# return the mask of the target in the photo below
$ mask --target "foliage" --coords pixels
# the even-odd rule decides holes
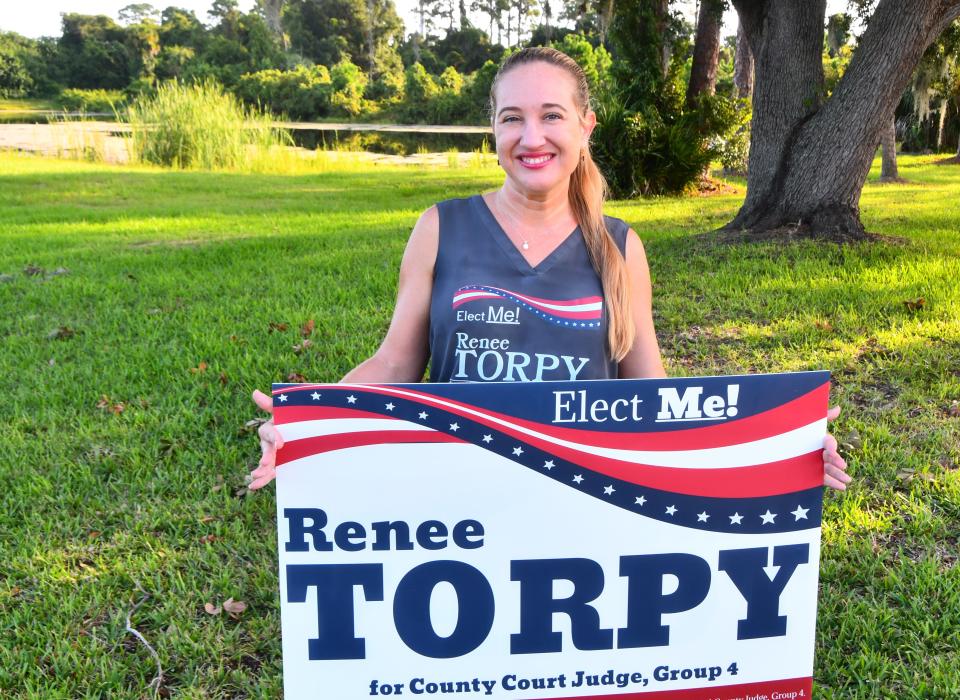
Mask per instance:
[[[0,32],[0,98],[21,97],[34,94],[35,81],[30,70],[29,55],[36,52],[35,43],[15,33]]]
[[[659,15],[654,0],[629,0],[618,5],[611,35],[618,59],[613,68],[614,88],[601,93],[597,103],[598,124],[591,139],[595,156],[605,172],[612,192],[618,197],[682,192],[699,180],[713,159],[721,155],[725,144],[730,143],[731,152],[737,148],[735,137],[744,119],[735,99],[721,95],[701,95],[694,106],[687,105],[685,98],[687,54],[690,45],[677,18]]]
[[[330,72],[331,80],[330,106],[332,114],[354,118],[369,109],[363,99],[363,95],[368,81],[366,75],[359,67],[348,60],[344,59],[331,68]]]
[[[111,115],[124,106],[127,97],[120,91],[111,91],[99,89],[87,90],[67,88],[61,91],[57,101],[63,109],[70,111],[103,113]]]
[[[833,92],[846,70],[853,56],[853,47],[845,44],[841,46],[834,52],[823,51],[824,88],[825,98],[829,97]]]
[[[567,33],[561,40],[555,44],[555,48],[565,53],[576,61],[584,71],[593,94],[597,95],[610,89],[612,85],[612,58],[609,52],[601,45],[595,48],[583,34]]]
[[[368,0],[288,0],[282,20],[294,50],[317,63],[332,66],[345,59],[361,67],[363,71],[374,75],[399,65],[395,56],[395,49],[403,39],[403,27],[392,0],[369,0],[374,16],[368,16]],[[373,61],[367,39],[368,26],[374,43]]]
[[[330,71],[324,66],[317,66],[310,68],[303,66],[289,71],[270,69],[242,76],[238,82],[235,93],[250,106],[256,105],[269,110],[278,115],[285,115],[291,119],[307,121],[327,116],[330,110],[330,98],[332,90]]]
[[[271,126],[269,118],[242,106],[234,96],[223,92],[219,85],[209,82],[186,85],[175,81],[160,86],[155,95],[138,98],[128,109],[128,120],[132,128],[132,146],[134,159],[139,162],[183,168],[217,169],[242,167],[251,158],[251,150],[264,149],[287,142],[287,138]]]

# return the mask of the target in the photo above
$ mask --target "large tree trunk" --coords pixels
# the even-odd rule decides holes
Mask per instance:
[[[288,41],[286,36],[283,31],[281,20],[281,13],[285,0],[262,0],[261,5],[267,25],[280,41],[282,46],[285,51],[289,49]]]
[[[924,50],[958,12],[960,0],[880,0],[845,74],[826,104],[820,105],[823,76],[821,59],[826,0],[783,2],[776,0],[733,0],[755,58],[755,84],[747,195],[740,212],[725,228],[758,234],[774,229],[843,241],[867,238],[860,220],[858,202],[883,126],[893,111]]]
[[[716,85],[723,9],[722,3],[717,0],[701,0],[698,16],[691,70],[686,97],[688,106],[693,107],[701,94],[714,94]]]
[[[734,83],[736,90],[736,96],[740,99],[752,99],[754,82],[754,61],[752,52],[741,24],[738,23],[734,64]]]
[[[896,150],[896,138],[895,117],[891,115],[882,131],[880,140],[881,152],[881,167],[880,182],[901,182],[898,172]]]

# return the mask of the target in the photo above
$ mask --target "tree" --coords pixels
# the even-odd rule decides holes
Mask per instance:
[[[736,91],[736,96],[740,99],[752,99],[754,78],[754,61],[751,49],[741,26],[738,22],[734,63],[734,83]]]
[[[899,100],[924,50],[960,12],[960,0],[879,0],[849,66],[830,98],[822,101],[823,75],[822,55],[826,0],[806,0],[797,3],[768,0],[731,0],[737,10],[755,59],[755,82],[747,196],[742,207],[726,228],[757,235],[775,231],[811,235],[838,241],[860,240],[868,237],[859,218],[858,201],[882,130]]]
[[[720,51],[720,37],[722,22],[722,17],[725,7],[721,0],[701,0],[698,16],[690,78],[687,93],[687,103],[693,107],[700,94],[714,94],[717,77],[717,69]]]
[[[156,8],[152,5],[148,3],[134,3],[121,8],[118,12],[118,18],[121,23],[128,26],[148,22],[155,23],[159,14]]]

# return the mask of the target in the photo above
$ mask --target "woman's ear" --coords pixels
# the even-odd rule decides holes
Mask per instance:
[[[588,110],[582,122],[584,137],[584,147],[589,139],[596,125],[596,113],[592,110]]]

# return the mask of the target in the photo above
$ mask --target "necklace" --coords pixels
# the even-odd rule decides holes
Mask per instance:
[[[541,238],[548,237],[550,233],[538,233],[538,236],[525,237],[522,233],[517,235],[520,239],[520,248],[524,251],[529,251],[531,240],[537,237]],[[508,214],[504,207],[500,204],[498,196],[494,200],[498,212],[508,220],[513,226],[513,228],[519,228],[517,225],[517,221],[512,215]],[[508,237],[512,236],[504,227],[504,232],[507,233]]]

